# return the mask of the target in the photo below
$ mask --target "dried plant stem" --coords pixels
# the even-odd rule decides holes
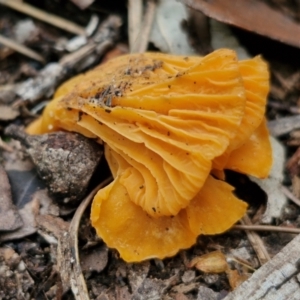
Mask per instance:
[[[107,19],[102,22],[99,28],[93,39],[90,40],[86,45],[75,51],[69,54],[67,54],[60,59],[59,64],[64,67],[73,68],[78,62],[82,61],[87,58],[91,58],[93,55],[97,57],[101,56],[107,49],[113,45],[115,41],[118,37],[119,29],[122,25],[122,21],[120,17],[116,15],[110,15]]]
[[[34,7],[25,3],[25,2],[13,0],[0,0],[0,4],[4,5],[18,11],[31,16],[35,18],[50,24],[66,31],[73,33],[77,35],[86,35],[85,29],[82,27],[74,23],[41,10]]]
[[[24,55],[29,57],[42,63],[45,63],[45,61],[43,57],[41,55],[27,47],[15,41],[3,36],[4,35],[0,35],[0,44],[2,44]]]
[[[257,270],[250,265],[249,264],[247,261],[244,261],[237,257],[232,256],[234,257],[229,256],[231,257],[227,257],[227,261],[233,261],[241,265],[254,272],[255,271]]]
[[[265,264],[267,262],[271,259],[264,245],[262,240],[257,233],[256,233],[252,231],[246,231],[247,236],[253,248],[256,253],[261,265]],[[240,222],[244,225],[253,225],[248,215],[245,215],[241,221]]]
[[[294,203],[299,206],[300,206],[300,199],[297,198],[287,187],[283,186],[281,186],[281,189],[284,194]]]
[[[110,15],[107,19],[102,22],[97,31],[96,36],[93,37],[86,46],[70,54],[65,55],[58,63],[50,63],[38,72],[37,76],[26,80],[17,84],[8,85],[4,86],[0,86],[0,92],[12,92],[21,101],[25,100],[33,103],[43,98],[47,94],[46,98],[48,98],[52,91],[54,91],[58,84],[65,79],[71,70],[78,73],[90,66],[110,47],[114,44],[119,37],[119,31],[122,24],[122,21],[120,17],[115,15]]]
[[[128,0],[128,28],[129,42],[130,52],[132,52],[134,47],[135,43],[137,43],[140,27],[141,28],[142,21],[143,7],[143,1],[141,0]]]
[[[145,14],[143,18],[144,20],[142,27],[137,38],[136,42],[135,42],[131,52],[136,53],[142,53],[146,51],[148,46],[150,34],[154,19],[156,8],[156,1],[154,0],[148,0]]]
[[[291,233],[298,234],[300,233],[300,228],[293,228],[278,226],[260,225],[236,225],[232,227],[232,229],[237,230],[243,230],[260,231],[279,232]]]
[[[93,190],[81,203],[77,209],[75,214],[71,222],[69,230],[69,235],[70,249],[72,249],[72,269],[70,281],[71,281],[71,288],[74,295],[75,299],[82,300],[89,300],[88,292],[83,274],[82,273],[80,263],[78,245],[78,230],[81,218],[85,210],[90,203],[93,198],[98,191],[100,189],[107,185],[113,178],[109,178],[104,181],[95,188]]]
[[[96,47],[96,44],[92,42],[87,44],[76,51],[69,54],[64,55],[60,60],[59,63],[61,65],[64,67],[68,67],[75,64],[79,61],[91,54],[93,53]]]

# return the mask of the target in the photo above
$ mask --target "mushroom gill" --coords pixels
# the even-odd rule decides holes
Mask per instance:
[[[204,57],[186,57],[155,53],[134,54],[118,57],[84,74],[71,79],[60,87],[40,118],[28,127],[27,131],[33,135],[61,129],[78,132],[88,137],[104,142],[105,154],[114,178],[112,183],[97,193],[92,204],[91,216],[92,224],[108,246],[116,248],[126,261],[138,261],[153,257],[161,258],[173,255],[181,249],[189,247],[194,244],[199,234],[216,234],[227,230],[245,214],[247,205],[232,194],[233,188],[226,183],[209,175],[213,167],[220,173],[226,168],[256,175],[255,171],[242,161],[242,155],[249,155],[248,147],[256,147],[256,158],[267,149],[270,154],[268,135],[263,119],[268,83],[268,73],[266,65],[259,57],[252,60],[238,62],[235,52],[227,49],[220,49]],[[265,165],[265,175],[272,165],[270,159]]]

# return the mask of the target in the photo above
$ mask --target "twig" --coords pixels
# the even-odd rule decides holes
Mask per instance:
[[[80,205],[77,209],[75,214],[71,222],[69,230],[69,235],[70,249],[73,249],[72,253],[73,257],[72,270],[70,281],[71,281],[71,286],[75,299],[82,300],[89,300],[88,292],[83,274],[82,273],[80,263],[78,245],[78,230],[81,218],[85,210],[95,195],[98,191],[100,189],[107,185],[113,178],[109,178],[100,184],[82,201]]]
[[[107,19],[103,21],[94,37],[90,40],[88,44],[74,52],[63,56],[59,62],[63,67],[74,67],[77,63],[85,58],[90,58],[95,51],[98,57],[102,55],[106,49],[113,45],[114,41],[117,39],[119,30],[122,24],[120,17],[116,15],[110,15]]]
[[[0,34],[0,44],[2,44],[22,54],[38,61],[42,63],[45,63],[45,61],[43,57],[36,52],[25,46],[15,41],[3,36],[3,35]]]
[[[65,55],[60,59],[59,64],[64,67],[68,67],[75,64],[79,61],[91,54],[95,50],[96,46],[96,44],[94,43],[89,43],[77,50],[72,53]]]
[[[238,257],[232,256],[227,256],[227,262],[229,261],[233,261],[245,267],[254,272],[255,271],[257,270],[250,265],[249,264],[247,261],[244,261]]]
[[[56,16],[57,15],[50,14],[25,3],[25,2],[13,0],[0,0],[0,4],[4,5],[18,11],[31,16],[35,18],[50,24],[66,31],[73,33],[77,35],[86,35],[86,32],[84,28],[74,23],[64,19]]]
[[[85,29],[87,35],[90,36],[94,33],[98,26],[100,19],[97,14],[92,14],[91,18],[88,24]]]
[[[148,0],[147,5],[146,11],[144,17],[144,21],[138,37],[135,44],[135,47],[133,47],[131,52],[144,53],[147,49],[147,48],[149,41],[149,37],[153,23],[155,14],[156,6],[156,1],[154,0]]]
[[[259,235],[254,232],[250,231],[246,231],[247,236],[253,248],[256,253],[261,265],[265,264],[267,262],[271,259],[263,243],[263,242],[259,236]],[[240,222],[244,225],[252,225],[252,223],[250,219],[246,214]]]
[[[109,46],[113,45],[119,36],[119,30],[122,24],[122,21],[120,17],[115,15],[110,15],[107,19],[102,22],[93,38],[87,46],[63,57],[58,63],[51,63],[39,71],[38,75],[34,78],[27,79],[27,80],[16,85],[4,86],[0,86],[0,92],[12,92],[15,98],[17,96],[22,100],[29,101],[32,103],[43,98],[47,98],[51,97],[57,85],[67,77],[70,71],[80,72],[85,68],[89,67],[99,59],[99,56],[102,56]]]
[[[282,232],[289,233],[293,233],[297,234],[300,233],[300,228],[292,228],[280,226],[261,225],[236,225],[231,228],[231,229],[238,230],[244,230],[259,231]]]
[[[286,187],[282,185],[281,188],[282,192],[293,202],[297,205],[300,206],[300,199],[299,199]]]
[[[132,52],[135,44],[137,41],[142,22],[143,5],[143,1],[141,0],[129,0],[128,3],[128,28],[129,42],[130,52]]]

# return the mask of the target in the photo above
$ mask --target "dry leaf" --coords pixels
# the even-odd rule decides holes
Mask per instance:
[[[190,7],[201,11],[210,17],[222,22],[242,28],[270,38],[293,46],[300,47],[300,26],[299,24],[277,10],[269,6],[262,1],[254,0],[241,0],[237,1],[225,0],[212,0],[208,1],[202,0],[180,0]]]
[[[12,152],[4,152],[3,155],[5,168],[11,184],[11,190],[14,203],[19,210],[18,212],[24,225],[13,232],[4,233],[0,235],[0,241],[5,241],[20,238],[35,233],[36,229],[35,217],[39,211],[39,203],[38,199],[33,199],[32,197],[35,191],[44,186],[38,178],[32,164],[21,147],[19,142],[12,141],[8,144],[15,150]]]
[[[4,152],[3,156],[4,158],[4,167],[10,180],[13,199],[14,204],[20,209],[30,201],[33,194],[39,189],[45,187],[41,181],[38,177],[33,164],[24,150],[18,141],[13,140],[8,144],[15,151],[9,152]]]
[[[3,121],[8,121],[13,120],[20,115],[19,110],[11,106],[7,105],[0,105],[0,120]]]
[[[21,217],[23,222],[23,226],[20,228],[12,232],[7,233],[0,235],[0,242],[8,241],[16,239],[19,239],[32,234],[36,232],[36,223],[35,219],[38,214],[39,210],[39,205],[38,200],[35,200],[28,203],[21,209],[19,211]]]
[[[30,171],[8,170],[7,171],[8,176],[10,180],[12,189],[13,200],[19,209],[31,201],[33,193],[39,189],[44,187],[43,183],[42,183],[34,169]]]
[[[188,14],[185,5],[176,1],[172,0],[160,0],[158,4],[150,37],[150,41],[154,43],[157,48],[158,48],[163,52],[175,54],[180,54],[184,55],[195,54],[195,51],[191,47],[188,42],[188,38],[187,34],[183,31],[182,26],[182,21],[188,19]]]
[[[0,167],[0,231],[11,231],[16,229],[20,227],[23,223],[21,218],[15,206],[12,202],[11,188],[8,179],[7,174],[1,164]]]
[[[214,251],[195,258],[190,262],[189,267],[195,267],[199,270],[206,273],[221,273],[226,271],[228,267],[228,265],[225,257],[223,253],[219,251]]]
[[[238,274],[240,273],[236,270],[231,270],[229,267],[226,272],[229,282],[230,285],[232,289],[233,290],[246,280],[248,279],[248,276],[245,274]]]
[[[285,160],[285,150],[282,144],[277,141],[276,139],[271,137],[271,141],[273,156],[273,165],[269,177],[266,179],[259,179],[250,176],[250,179],[256,183],[264,190],[268,197],[267,207],[262,219],[262,223],[271,223],[272,219],[280,217],[283,207],[286,205],[287,199],[283,192],[281,188],[281,184],[283,180],[284,176]]]

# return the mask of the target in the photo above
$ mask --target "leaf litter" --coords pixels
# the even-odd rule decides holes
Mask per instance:
[[[13,203],[12,200],[11,189],[6,172],[2,166],[0,166],[0,188],[1,192],[0,201],[0,231],[11,231],[15,230],[23,225],[22,219],[21,219],[17,209]]]
[[[224,274],[205,274],[198,270],[191,270],[186,267],[187,263],[194,258],[213,251],[221,247],[226,255],[234,249],[244,259],[255,268],[259,267],[249,242],[243,233],[239,231],[233,231],[221,236],[201,238],[196,246],[189,250],[182,251],[179,255],[171,259],[164,260],[162,264],[151,261],[140,264],[124,264],[118,257],[114,250],[108,250],[101,240],[97,239],[88,241],[79,235],[79,248],[83,263],[85,255],[81,248],[86,243],[92,250],[95,246],[95,252],[103,253],[103,258],[93,267],[92,263],[87,264],[85,273],[90,298],[107,299],[151,299],[160,298],[169,299],[210,299],[223,298],[235,284],[231,282],[237,282],[235,269],[230,279]],[[26,264],[26,269],[34,276],[30,279],[27,287],[19,287],[23,294],[25,299],[30,299],[31,295],[39,296],[44,295],[51,299],[63,294],[69,299],[73,299],[72,295],[62,287],[62,282],[59,278],[65,274],[57,272],[57,266],[52,267],[52,258],[57,257],[55,241],[60,242],[60,236],[69,230],[70,215],[60,216],[61,208],[52,199],[44,200],[49,196],[40,192],[41,186],[35,182],[28,172],[32,169],[29,162],[23,161],[27,154],[19,154],[19,159],[4,163],[8,173],[15,168],[19,172],[23,172],[23,178],[29,177],[29,183],[23,183],[27,187],[24,192],[15,193],[16,188],[12,185],[12,193],[20,196],[13,197],[20,214],[20,209],[29,209],[27,214],[32,222],[33,233],[37,231],[41,234],[31,234],[25,242],[22,234],[1,244],[5,247],[12,245],[16,250],[17,256],[21,255]],[[290,203],[279,207],[274,214],[267,213],[268,222],[282,224],[290,217],[290,222],[295,223],[300,208]],[[296,83],[292,83],[291,92],[277,94],[288,103],[297,106],[297,93]],[[33,96],[27,97],[35,100],[50,97],[49,86],[47,82],[44,86],[43,79],[40,85],[46,87],[42,92],[36,91]],[[274,108],[269,111],[270,118],[280,120],[284,114]],[[277,252],[294,236],[290,236],[287,240],[280,242],[277,234],[271,235],[278,245]],[[23,92],[13,96],[6,92],[3,100],[10,98],[9,102],[15,102],[17,98],[25,96]],[[240,275],[246,275],[249,271],[242,268],[237,264],[233,267],[238,270]],[[99,3],[96,2],[92,4],[87,4],[92,11],[99,11]],[[265,232],[264,241],[270,249],[272,243]],[[285,137],[293,128],[281,133],[281,141],[285,143]],[[10,182],[19,182],[18,177],[10,176]],[[30,190],[30,186],[37,187],[34,197],[30,198],[34,190]],[[283,90],[283,83],[273,82],[272,86],[278,85]],[[42,28],[43,34],[49,34],[47,26]],[[168,38],[172,41],[172,31],[168,31]],[[94,253],[87,248],[86,252],[93,257]],[[36,65],[37,77],[41,67]],[[53,80],[53,88],[57,85],[54,75]],[[103,2],[105,9],[109,8],[109,4]],[[86,9],[81,15],[90,15]],[[56,229],[51,228],[51,224],[56,224]],[[61,37],[61,33],[55,33],[56,37]],[[88,223],[88,217],[81,219]],[[63,263],[63,256],[57,255]],[[20,61],[27,62],[23,56]],[[42,278],[49,278],[41,281],[37,277]],[[33,293],[33,281],[36,291]],[[277,180],[271,188],[278,184]],[[16,270],[9,266],[8,270]],[[0,64],[1,72],[3,69],[2,64]],[[255,202],[254,196],[250,201]],[[3,291],[7,291],[4,284]],[[6,124],[11,122],[5,119]],[[54,53],[52,48],[49,53]],[[45,259],[40,259],[40,254]],[[283,8],[279,5],[279,11]],[[10,59],[8,55],[7,59],[8,63]],[[86,232],[92,232],[92,228]],[[5,256],[2,251],[1,257]],[[287,177],[283,183],[286,184]],[[69,258],[73,257],[71,252]],[[282,184],[282,177],[279,181]],[[0,99],[2,94],[0,89]],[[62,51],[59,55],[63,55]]]

